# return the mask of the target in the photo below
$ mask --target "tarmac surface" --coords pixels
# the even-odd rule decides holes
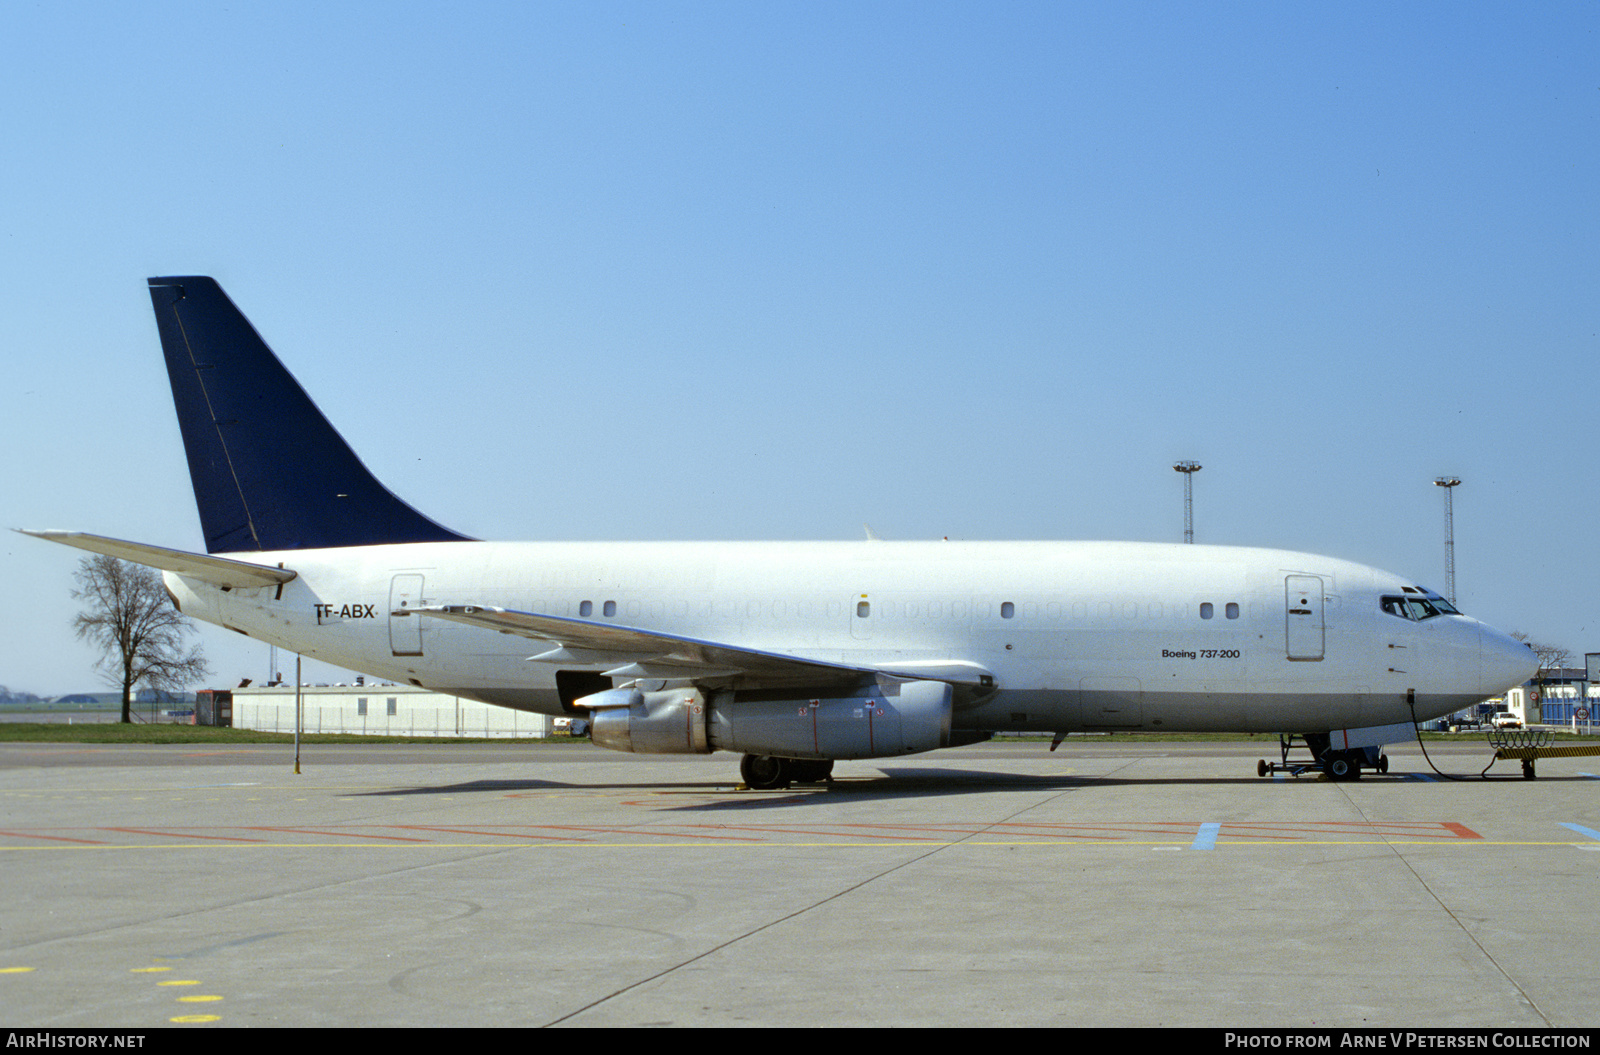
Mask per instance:
[[[756,793],[738,788],[737,756],[630,757],[582,745],[307,746],[299,776],[286,749],[0,744],[0,1024],[14,1027],[403,1026],[823,1026],[1038,1025],[1254,1027],[1593,1027],[1599,1020],[1600,758],[1541,760],[1536,781],[1504,761],[1478,780],[1490,754],[1482,741],[1427,746],[1439,768],[1468,780],[1437,779],[1415,744],[1393,748],[1391,773],[1351,782],[1255,774],[1257,758],[1276,758],[1276,742],[1178,744],[1114,738],[1086,742],[989,744],[894,760],[838,763],[833,785]]]

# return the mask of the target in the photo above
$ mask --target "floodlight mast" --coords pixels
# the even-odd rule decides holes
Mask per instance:
[[[1447,596],[1453,606],[1456,602],[1453,526],[1453,488],[1461,483],[1461,479],[1454,477],[1440,477],[1435,480],[1435,485],[1444,489],[1445,544]]]
[[[1202,467],[1198,462],[1190,461],[1183,461],[1173,465],[1174,470],[1184,475],[1184,521],[1185,525],[1184,538],[1185,543],[1192,544],[1194,540],[1193,533],[1193,494],[1192,490],[1193,474],[1199,471]]]

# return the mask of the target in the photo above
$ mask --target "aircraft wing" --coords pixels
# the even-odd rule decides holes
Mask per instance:
[[[551,646],[529,659],[538,662],[595,664],[618,663],[604,674],[618,679],[647,678],[680,679],[739,677],[747,687],[817,686],[846,685],[880,674],[912,680],[940,680],[971,689],[994,687],[992,674],[975,664],[961,661],[916,661],[886,666],[862,666],[811,659],[617,625],[478,605],[440,605],[398,610],[395,614],[413,613],[520,636]]]
[[[86,533],[60,530],[39,530],[17,529],[20,533],[106,555],[132,563],[167,571],[223,588],[255,588],[286,583],[297,577],[296,571],[279,567],[269,567],[236,560],[139,543]]]

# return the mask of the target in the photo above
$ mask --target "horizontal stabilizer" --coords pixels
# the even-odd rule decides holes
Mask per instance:
[[[285,583],[296,578],[298,572],[280,567],[266,567],[232,559],[210,556],[85,533],[60,530],[36,530],[18,529],[21,533],[109,556],[132,563],[171,572],[215,586],[231,588],[255,588]]]

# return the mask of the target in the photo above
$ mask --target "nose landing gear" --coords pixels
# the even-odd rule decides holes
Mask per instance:
[[[1387,774],[1390,762],[1379,746],[1341,750],[1332,750],[1328,734],[1280,734],[1280,762],[1258,761],[1257,776],[1264,777],[1276,772],[1285,772],[1297,777],[1307,772],[1323,772],[1330,780],[1341,781],[1359,780],[1364,766],[1380,774]]]

